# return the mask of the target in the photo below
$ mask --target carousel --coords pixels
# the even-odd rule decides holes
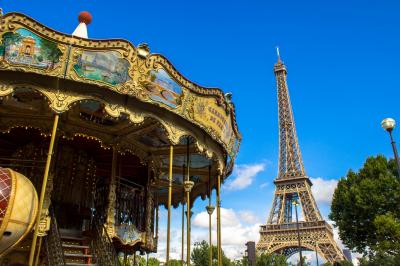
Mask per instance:
[[[166,266],[169,262],[170,240],[171,208],[182,208],[182,265],[190,265],[190,230],[191,208],[196,199],[209,199],[210,239],[211,235],[211,215],[216,207],[217,215],[218,265],[222,265],[221,246],[220,191],[221,183],[231,174],[241,138],[235,119],[235,110],[229,93],[225,94],[219,89],[202,87],[184,77],[163,55],[152,53],[146,44],[134,45],[124,39],[96,40],[88,38],[87,25],[93,20],[89,12],[80,12],[78,26],[72,35],[53,30],[25,15],[17,13],[0,14],[0,265],[131,265],[127,257],[133,254],[157,253],[159,234],[159,207],[168,209],[167,230]],[[212,193],[215,189],[215,206],[212,205]],[[183,239],[187,242],[184,250]]]

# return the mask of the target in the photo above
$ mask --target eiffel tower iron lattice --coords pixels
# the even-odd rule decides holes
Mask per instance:
[[[279,121],[279,162],[278,175],[274,182],[276,186],[273,204],[266,224],[261,226],[260,231],[260,239],[257,245],[258,252],[276,253],[280,253],[289,257],[299,251],[297,223],[292,215],[294,206],[293,201],[297,200],[302,208],[302,221],[299,221],[299,229],[301,250],[315,250],[328,261],[332,263],[345,260],[345,257],[335,241],[333,235],[332,227],[323,219],[317,206],[311,191],[312,182],[308,177],[305,172],[298,141],[286,78],[287,74],[286,67],[280,59],[278,54],[278,61],[274,66],[274,72],[277,80]]]

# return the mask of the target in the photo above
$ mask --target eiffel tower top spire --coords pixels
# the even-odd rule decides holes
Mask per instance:
[[[286,67],[281,60],[279,52],[279,48],[277,48],[278,59],[276,64],[273,66],[277,84],[278,104],[279,126],[279,167],[277,180],[284,180],[302,177],[306,177],[306,175],[298,142],[293,113],[286,79],[287,75]]]

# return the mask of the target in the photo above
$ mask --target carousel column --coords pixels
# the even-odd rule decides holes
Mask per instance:
[[[194,185],[194,182],[192,181],[187,180],[184,182],[184,186],[186,194],[186,201],[187,209],[186,213],[187,225],[187,265],[190,266],[190,258],[191,252],[190,254],[191,244],[191,239],[190,235],[191,231],[191,214],[192,216],[190,201],[190,194],[192,189]]]
[[[37,239],[39,235],[44,236],[46,230],[49,226],[49,221],[46,216],[42,217],[42,211],[47,184],[52,158],[54,145],[56,136],[59,118],[59,114],[55,114],[52,131],[48,152],[47,157],[42,185],[39,202],[38,210],[34,232],[33,238],[30,251],[29,261],[29,265],[32,266],[34,261],[35,252]],[[39,242],[41,245],[41,237]],[[40,254],[36,255],[39,256]],[[40,244],[39,247],[40,249]]]
[[[157,199],[155,209],[155,232],[156,246],[158,246],[159,230],[159,209],[158,196]]]
[[[184,183],[184,188],[186,193],[186,197],[187,213],[186,211],[187,219],[187,265],[190,266],[190,254],[191,256],[190,249],[191,244],[190,235],[190,223],[191,213],[190,208],[191,210],[190,199],[190,194],[192,189],[194,185],[194,181],[190,181],[190,164],[189,143],[189,137],[187,140],[187,177],[185,182]]]
[[[146,222],[145,226],[146,230],[146,242],[147,248],[151,247],[152,249],[154,246],[154,244],[152,230],[152,217],[154,205],[154,199],[153,192],[151,188],[151,172],[149,166],[148,168],[148,177],[146,191]]]
[[[182,193],[182,224],[181,241],[181,266],[184,266],[184,231],[185,227],[184,223],[185,211],[185,202],[184,204],[185,198],[185,192],[183,188]],[[185,164],[183,164],[182,169],[182,180],[186,179],[185,178],[185,172],[186,168]]]
[[[183,201],[184,201],[185,196],[183,191],[182,202],[182,221],[181,244],[181,265],[184,266],[184,227],[185,229],[184,223],[184,219],[185,213],[184,208],[185,210],[185,205]]]
[[[205,207],[209,216],[209,248],[210,246],[209,253],[209,264],[210,266],[214,265],[212,263],[213,254],[212,249],[212,215],[215,209],[215,207],[211,205],[212,190],[211,189],[211,167],[209,167],[209,205]]]
[[[173,147],[171,144],[170,149],[169,168],[169,176],[168,195],[168,212],[167,231],[167,242],[166,261],[166,265],[168,266],[169,264],[170,243],[170,232],[171,216],[171,212],[172,192],[172,187],[173,161]]]
[[[110,238],[114,237],[115,231],[115,224],[116,208],[115,203],[116,205],[116,186],[117,168],[118,150],[114,147],[113,149],[112,158],[111,178],[110,182],[108,198],[108,206],[107,210],[106,227],[107,233]]]
[[[218,175],[217,194],[217,240],[218,258],[218,266],[222,266],[222,252],[221,233],[221,215],[220,210],[221,204],[220,193],[221,181],[221,177],[222,176]]]

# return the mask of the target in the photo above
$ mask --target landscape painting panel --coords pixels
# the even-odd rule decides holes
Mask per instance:
[[[152,100],[160,102],[170,107],[175,108],[180,104],[180,97],[182,93],[182,87],[172,79],[164,69],[160,69],[158,70],[154,70],[150,71],[150,81],[148,82],[146,87],[149,92],[149,95]]]
[[[27,65],[51,70],[57,67],[60,63],[60,57],[62,54],[61,50],[57,47],[57,43],[48,40],[40,37],[37,35],[23,28],[22,28],[12,32],[7,32],[2,35],[2,42],[0,46],[0,58],[12,64]]]
[[[113,85],[124,83],[130,79],[129,72],[128,74],[130,65],[128,61],[120,57],[119,53],[115,51],[94,52],[92,51],[83,51],[81,55],[76,58],[76,64],[74,65],[74,69],[79,76],[82,77],[93,80],[107,83]]]

